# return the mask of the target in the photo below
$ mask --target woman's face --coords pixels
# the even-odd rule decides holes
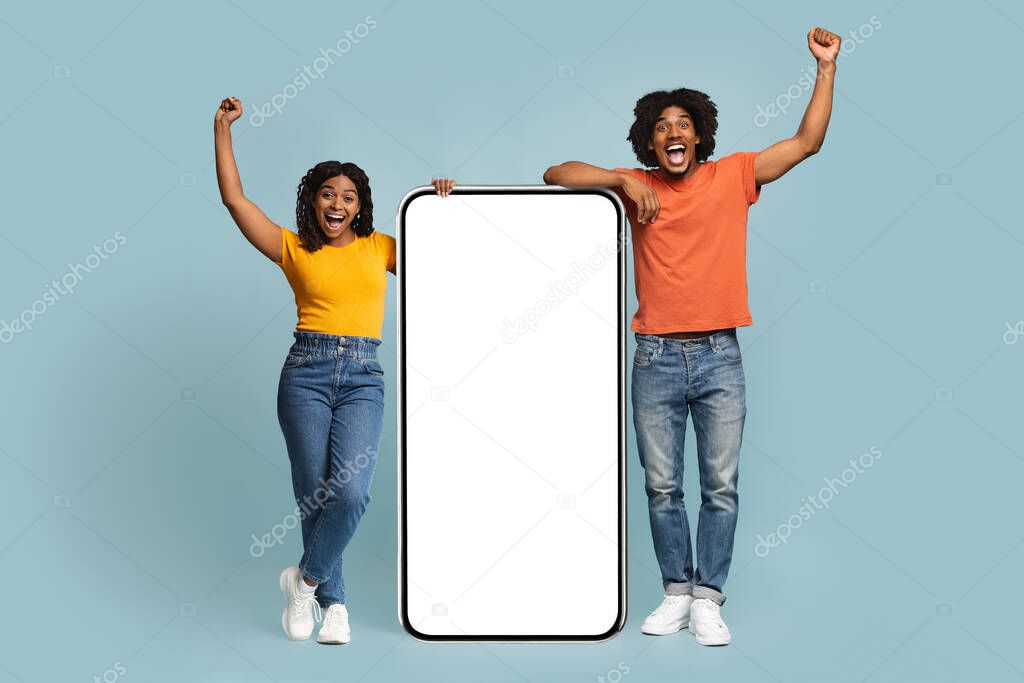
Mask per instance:
[[[349,231],[354,220],[360,209],[358,194],[355,184],[345,175],[339,175],[328,179],[317,189],[312,202],[315,212],[318,225],[329,242]]]

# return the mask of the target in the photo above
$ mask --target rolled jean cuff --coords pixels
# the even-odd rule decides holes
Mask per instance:
[[[321,580],[310,574],[306,569],[306,565],[302,562],[300,562],[299,566],[301,577],[315,582],[319,586],[325,584],[326,582],[325,580]]]
[[[680,583],[676,582],[671,582],[665,581],[664,586],[665,594],[673,596],[684,595],[689,595],[693,594],[693,585],[689,582]]]
[[[723,605],[726,599],[725,595],[718,591],[709,587],[697,585],[692,588],[692,594],[694,599],[705,598],[709,599],[716,603],[720,606]]]

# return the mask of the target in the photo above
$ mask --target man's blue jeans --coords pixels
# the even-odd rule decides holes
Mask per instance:
[[[304,551],[299,567],[304,576],[317,583],[316,597],[322,607],[346,602],[342,575],[342,553],[351,539],[370,500],[369,492],[376,464],[382,425],[384,385],[383,372],[376,355],[380,339],[357,336],[342,336],[296,331],[295,338],[281,372],[278,391],[278,415],[289,455],[295,499],[299,507]]]
[[[723,588],[731,562],[738,507],[737,487],[739,454],[745,417],[745,378],[735,328],[697,339],[681,340],[636,333],[637,345],[632,374],[633,418],[641,463],[644,468],[652,536],[666,594],[709,598],[721,605],[725,600]],[[683,456],[687,414],[693,414],[701,497],[696,543],[696,571],[691,547],[690,530],[683,498]]]

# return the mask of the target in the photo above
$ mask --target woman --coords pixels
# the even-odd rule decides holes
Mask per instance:
[[[298,234],[275,224],[244,195],[233,152],[229,126],[243,115],[240,99],[224,98],[214,118],[217,177],[222,200],[247,241],[281,267],[295,295],[298,318],[294,342],[283,365],[278,390],[278,415],[289,455],[294,496],[300,509],[304,552],[298,565],[286,568],[278,581],[286,600],[281,626],[292,640],[308,640],[314,627],[314,612],[325,611],[317,642],[339,644],[351,640],[342,574],[342,555],[368,503],[382,424],[384,387],[383,370],[376,357],[383,324],[386,271],[396,273],[395,238],[374,231],[371,192],[367,176],[356,164],[328,161],[317,164],[304,175],[297,189],[296,218]],[[442,178],[433,182],[438,194],[447,197],[456,182]]]

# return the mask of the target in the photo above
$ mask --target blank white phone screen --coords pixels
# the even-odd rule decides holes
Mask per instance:
[[[425,640],[601,640],[617,633],[624,618],[624,275],[622,207],[617,198],[603,191],[529,187],[487,188],[459,188],[447,197],[437,197],[431,189],[413,191],[404,201],[399,215],[401,576],[399,613],[408,632]]]

